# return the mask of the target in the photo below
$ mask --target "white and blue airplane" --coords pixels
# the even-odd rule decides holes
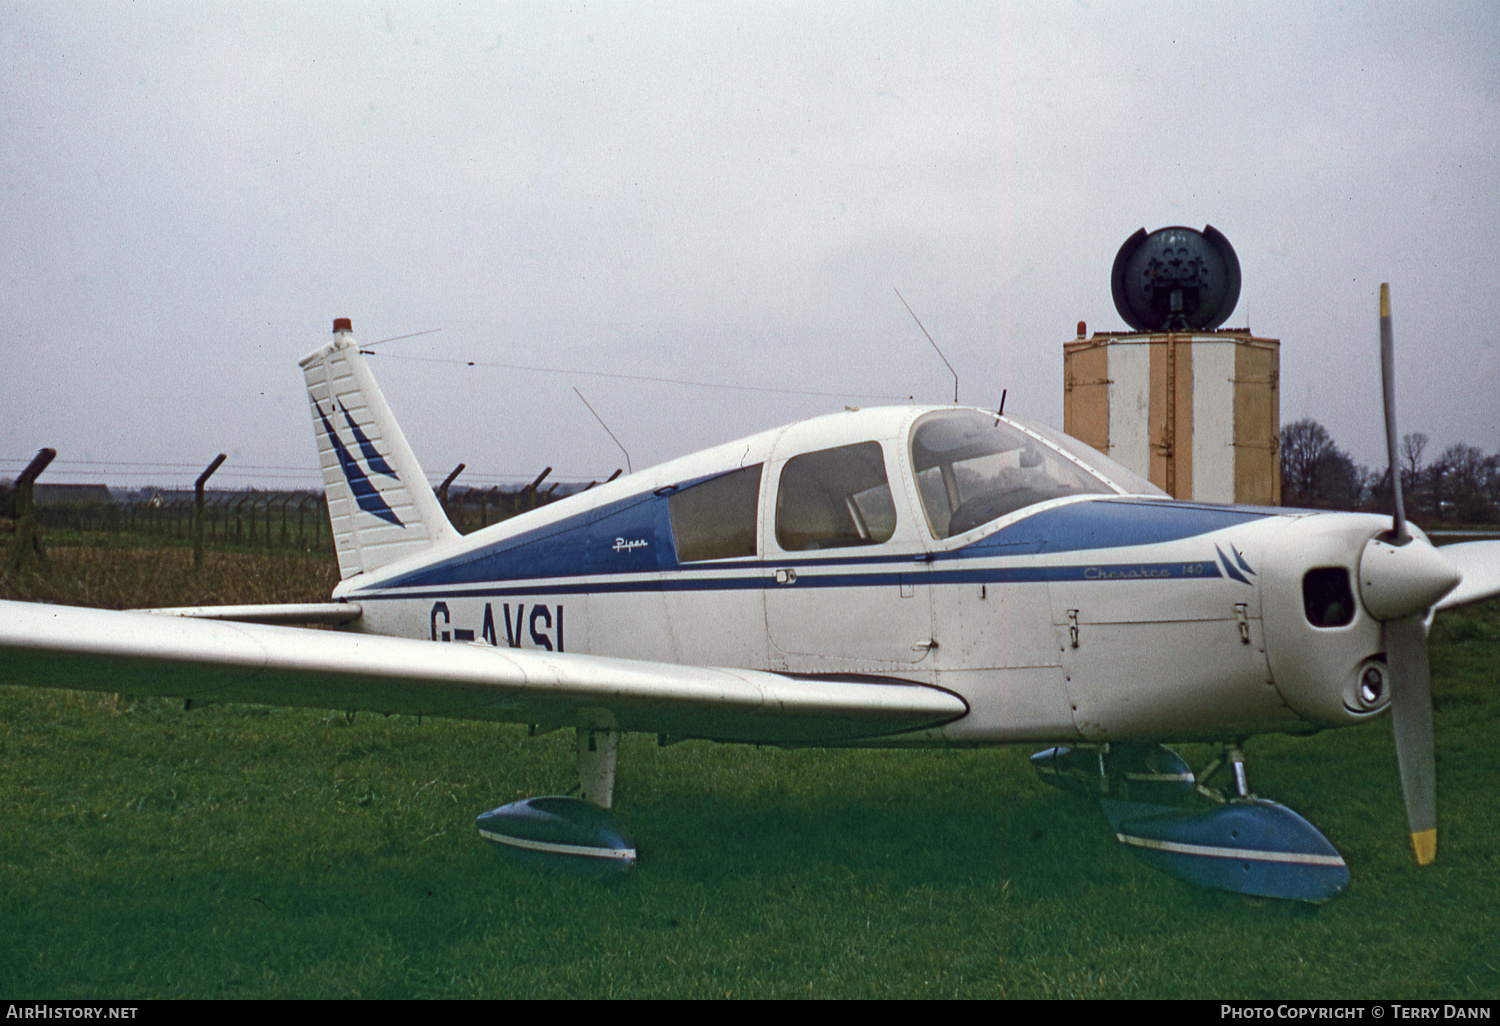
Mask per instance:
[[[909,406],[847,411],[772,430],[632,474],[465,536],[450,524],[356,346],[349,320],[336,320],[333,341],[302,360],[342,578],[329,603],[121,612],[0,601],[0,682],[225,701],[507,721],[576,731],[581,797],[532,798],[479,816],[480,833],[519,858],[583,872],[618,872],[635,862],[634,842],[611,810],[620,734],[792,746],[1049,746],[1032,760],[1047,781],[1099,799],[1119,839],[1147,862],[1203,886],[1320,902],[1348,888],[1349,872],[1333,845],[1294,812],[1250,793],[1242,766],[1245,740],[1275,731],[1298,734],[1363,723],[1391,708],[1418,861],[1435,856],[1436,801],[1425,629],[1433,611],[1500,594],[1500,541],[1436,548],[1397,517],[1178,502],[1116,462],[1058,432],[980,408]],[[1223,757],[1195,775],[1165,742],[1221,743]],[[1219,767],[1228,769],[1223,792],[1207,785]]]

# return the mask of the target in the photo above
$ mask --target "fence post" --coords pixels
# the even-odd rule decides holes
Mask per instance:
[[[498,500],[498,495],[500,491],[499,485],[493,487],[482,495],[481,502],[481,518],[480,528],[482,529],[489,524],[488,518],[490,503]]]
[[[245,502],[249,501],[250,495],[246,493],[235,505],[235,545],[243,544],[244,535],[243,528],[243,509]],[[252,535],[253,533],[253,520],[252,522]]]
[[[536,496],[537,490],[544,479],[551,473],[553,468],[549,466],[545,468],[533,482],[525,488],[525,493],[529,493],[530,499],[529,508],[533,510],[536,508]]]
[[[461,462],[457,465],[440,486],[437,492],[440,504],[445,514],[451,521],[452,517],[448,509],[448,492],[450,484],[460,475],[467,465]],[[461,531],[459,525],[453,525]]]
[[[193,522],[193,558],[195,567],[202,567],[204,559],[205,486],[208,479],[227,459],[227,454],[220,453],[198,477],[195,486],[195,492]]]
[[[35,557],[42,562],[46,562],[46,552],[36,531],[34,504],[34,481],[57,455],[55,449],[42,448],[16,480],[16,519],[14,544],[8,566],[11,571],[17,570],[30,558]]]

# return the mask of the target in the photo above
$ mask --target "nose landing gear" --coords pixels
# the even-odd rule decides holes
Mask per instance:
[[[1033,756],[1033,765],[1045,780],[1065,790],[1097,798],[1118,839],[1137,859],[1197,886],[1260,896],[1315,902],[1327,901],[1347,889],[1351,878],[1342,857],[1316,828],[1287,807],[1255,796],[1248,787],[1241,742],[1225,743],[1223,753],[1195,776],[1177,754],[1161,745],[1110,745],[1094,749],[1051,749]],[[1205,782],[1227,766],[1232,794],[1228,796]],[[1210,799],[1217,806],[1200,812],[1185,805],[1195,794]],[[1143,782],[1141,766],[1154,767]]]

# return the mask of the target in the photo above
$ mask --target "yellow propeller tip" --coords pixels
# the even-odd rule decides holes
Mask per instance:
[[[1424,831],[1414,832],[1411,836],[1414,850],[1418,864],[1423,866],[1431,864],[1435,859],[1437,843],[1436,829],[1429,829]]]
[[[1380,317],[1387,318],[1391,316],[1390,291],[1388,283],[1382,283],[1380,287]]]

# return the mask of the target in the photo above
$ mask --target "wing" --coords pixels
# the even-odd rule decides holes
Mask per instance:
[[[329,602],[325,603],[295,603],[256,605],[229,605],[140,609],[136,612],[201,619],[222,620],[272,624],[319,624],[342,626],[350,624],[362,616],[362,607],[355,603]]]
[[[1434,607],[1440,611],[1484,600],[1500,594],[1500,540],[1469,542],[1442,546],[1437,551],[1459,569],[1462,575],[1461,583]]]
[[[933,727],[965,715],[968,706],[951,692],[890,678],[851,677],[811,679],[755,670],[685,666],[625,659],[417,640],[293,627],[0,601],[0,683],[182,697],[198,700],[343,709],[650,732],[688,738],[779,744],[840,742]]]

